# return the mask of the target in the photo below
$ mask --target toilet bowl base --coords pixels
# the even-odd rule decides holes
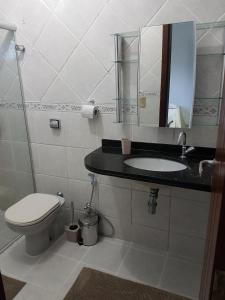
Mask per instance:
[[[26,251],[29,255],[34,256],[38,255],[45,251],[49,246],[50,244],[49,231],[50,230],[46,229],[42,231],[31,235],[25,235],[25,243]]]

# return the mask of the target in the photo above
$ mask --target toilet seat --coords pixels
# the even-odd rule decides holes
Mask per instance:
[[[20,226],[26,226],[33,225],[38,223],[44,219],[61,205],[61,197],[53,195],[38,193],[34,193],[36,194],[31,194],[22,199],[7,209],[5,213],[5,217],[6,221],[12,224]]]

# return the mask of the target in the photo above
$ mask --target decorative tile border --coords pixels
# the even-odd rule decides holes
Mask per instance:
[[[50,111],[67,112],[80,112],[81,110],[81,105],[73,104],[44,104],[35,102],[31,102],[29,103],[25,103],[25,106],[27,110],[38,111]]]
[[[220,99],[195,99],[195,102],[193,110],[193,115],[196,116],[203,116],[212,117],[216,117],[219,115],[220,105]]]
[[[194,108],[193,115],[198,116],[203,116],[214,117],[218,116],[218,107],[213,106],[209,107],[195,106]]]
[[[81,104],[45,104],[33,102],[34,103],[26,103],[25,105],[27,110],[38,111],[48,111],[67,112],[81,112],[82,106]],[[101,105],[97,105],[101,113],[114,113],[116,109],[114,105],[110,104],[99,104]]]
[[[24,109],[24,105],[20,103],[0,103],[0,109],[15,110],[22,110]]]
[[[27,110],[32,111],[41,111],[45,112],[49,111],[64,112],[71,112],[80,113],[82,108],[82,104],[69,104],[65,103],[57,104],[46,104],[34,102],[29,102],[24,105],[20,103],[0,103],[0,109],[15,110],[23,110],[24,106]],[[219,101],[201,101],[201,99],[196,99],[193,111],[193,116],[202,116],[213,117],[218,116],[219,110]],[[116,105],[111,103],[101,104],[97,105],[101,114],[114,114],[116,111]],[[125,103],[123,107],[123,111],[130,115],[134,115],[137,114],[137,105],[128,103]]]
[[[0,109],[2,109],[23,110],[24,106],[27,110],[36,111],[41,111],[45,112],[47,111],[68,112],[81,112],[82,106],[81,104],[69,104],[65,103],[57,104],[45,104],[37,102],[28,102],[24,104],[24,105],[20,103],[21,104],[15,103],[0,103]],[[116,112],[116,105],[111,103],[107,103],[103,104],[96,105],[99,109],[100,113],[107,114],[111,114]],[[124,104],[123,110],[128,113],[133,114],[137,113],[137,106],[135,105],[128,104]]]

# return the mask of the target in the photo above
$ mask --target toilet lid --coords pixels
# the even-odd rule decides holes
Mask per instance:
[[[35,194],[31,194],[22,199],[15,204],[8,208],[5,213],[5,219],[10,223],[23,226],[27,225],[31,225],[40,221],[43,219],[58,207],[60,206],[60,200],[58,196],[46,194],[36,193]]]

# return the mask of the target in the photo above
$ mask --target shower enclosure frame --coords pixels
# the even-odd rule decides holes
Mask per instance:
[[[13,40],[15,44],[15,53],[17,70],[19,83],[21,97],[21,101],[23,112],[25,126],[26,132],[27,143],[30,161],[30,167],[32,180],[33,190],[35,194],[37,190],[36,185],[34,173],[34,166],[31,148],[31,144],[29,130],[27,116],[26,111],[26,107],[24,99],[24,92],[22,80],[21,70],[19,62],[19,53],[24,53],[26,48],[22,45],[18,45],[16,42],[16,37],[15,33],[17,29],[16,25],[10,24],[6,24],[0,23],[0,30],[8,30],[9,32],[13,32]],[[20,235],[17,236],[10,241],[4,246],[0,249],[0,254],[6,250],[9,247],[17,240],[22,236]],[[0,296],[1,294],[1,286],[0,288]]]
[[[33,187],[34,187],[34,192],[36,193],[37,190],[36,185],[34,173],[34,169],[33,158],[31,148],[31,143],[29,131],[27,116],[26,111],[26,107],[24,99],[25,99],[24,94],[23,84],[22,81],[21,68],[20,68],[18,52],[25,52],[25,47],[22,45],[18,45],[16,42],[16,37],[15,33],[17,29],[17,27],[16,26],[12,24],[8,24],[0,23],[0,30],[7,30],[13,32],[14,36],[15,48],[16,58],[16,62],[18,71],[18,75],[20,88],[21,96],[23,111],[24,118],[25,122],[26,132],[28,145],[30,160],[31,171]]]

